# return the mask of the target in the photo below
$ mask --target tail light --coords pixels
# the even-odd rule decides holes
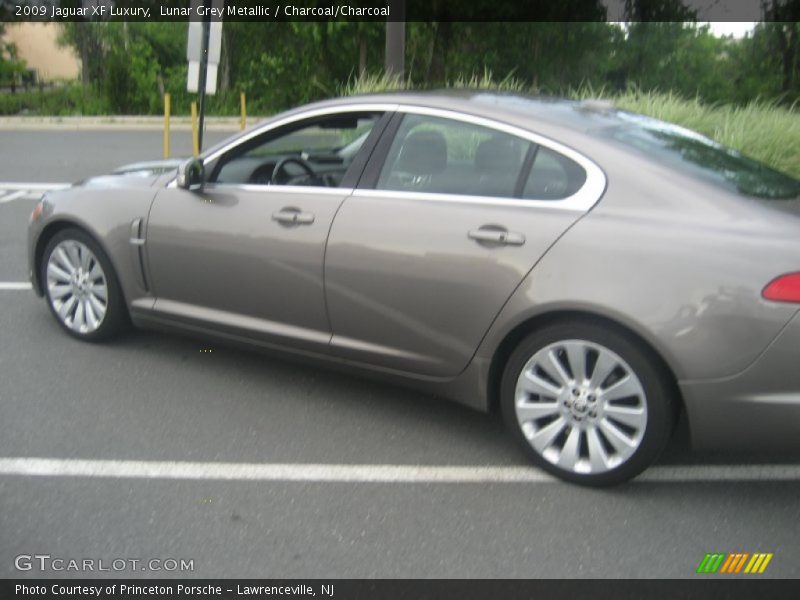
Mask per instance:
[[[800,272],[796,273],[791,273],[782,275],[772,280],[762,291],[762,297],[767,300],[778,302],[800,303]]]

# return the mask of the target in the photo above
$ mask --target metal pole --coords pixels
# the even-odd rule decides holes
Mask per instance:
[[[163,147],[163,155],[165,159],[170,157],[170,127],[171,105],[171,98],[169,93],[164,93],[164,124]]]
[[[206,84],[208,65],[208,53],[211,17],[208,10],[212,0],[204,0],[203,2],[206,12],[203,18],[201,53],[201,59],[199,77],[199,121],[198,144],[198,152],[202,151],[204,127]]]
[[[199,153],[198,124],[197,103],[193,101],[191,103],[191,118],[192,138],[192,142],[193,156],[197,157]]]
[[[391,20],[386,22],[385,43],[385,71],[387,75],[396,77],[401,80],[404,78],[405,35],[405,0],[390,0],[389,4],[391,12],[390,17]]]

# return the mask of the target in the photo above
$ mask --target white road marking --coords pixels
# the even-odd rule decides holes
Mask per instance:
[[[17,290],[31,290],[33,285],[29,282],[0,282],[0,291]]]
[[[47,191],[69,187],[70,183],[40,183],[0,182],[0,204],[23,199],[37,199],[41,197],[43,193]]]
[[[33,182],[29,183],[21,182],[0,182],[0,189],[16,191],[47,191],[55,189],[60,189],[70,187],[71,184],[62,182],[54,183],[37,183]]]
[[[0,203],[4,203],[19,199],[23,197],[28,195],[29,190],[19,190],[5,195],[0,199]]]
[[[559,481],[534,467],[514,466],[444,466],[245,463],[63,459],[18,457],[20,458],[0,458],[0,475],[66,477],[166,479],[171,480],[217,480],[307,482],[381,483],[553,483]],[[800,481],[800,464],[784,465],[657,466],[649,469],[634,482],[755,482]]]

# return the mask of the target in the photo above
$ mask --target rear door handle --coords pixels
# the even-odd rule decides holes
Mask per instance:
[[[468,231],[468,237],[482,244],[491,245],[505,245],[520,246],[524,244],[526,239],[523,234],[515,232],[510,232],[504,229],[494,228],[480,228]]]
[[[286,207],[272,214],[272,220],[276,221],[283,225],[291,226],[300,225],[309,225],[314,223],[315,219],[315,215],[312,213],[302,212],[299,208],[293,207]]]

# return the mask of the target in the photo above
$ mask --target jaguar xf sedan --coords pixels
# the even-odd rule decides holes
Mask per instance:
[[[484,411],[500,411],[509,429],[536,465],[560,478],[585,485],[610,485],[636,476],[659,456],[682,412],[696,447],[756,449],[798,447],[800,434],[800,182],[688,130],[596,102],[579,102],[477,91],[369,95],[324,101],[282,113],[178,166],[150,163],[47,194],[33,211],[29,229],[30,279],[61,327],[72,337],[93,342],[109,338],[129,326],[162,328],[285,353],[406,384]]]

